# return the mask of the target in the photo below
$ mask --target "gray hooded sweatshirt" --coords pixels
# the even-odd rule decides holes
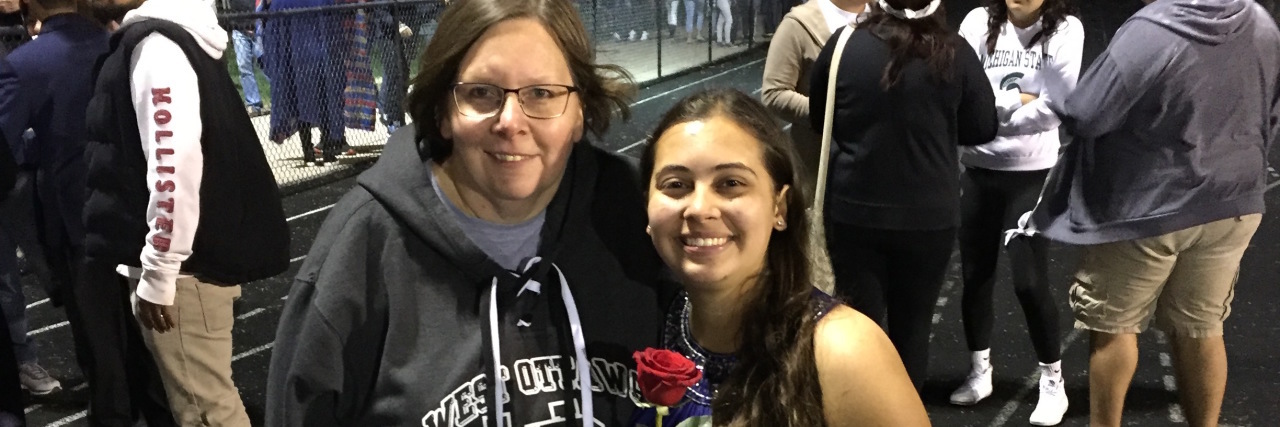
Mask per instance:
[[[1097,244],[1151,237],[1223,219],[1263,212],[1267,150],[1280,131],[1280,94],[1276,85],[1280,75],[1280,31],[1266,11],[1251,0],[1158,0],[1139,11],[1120,28],[1112,42],[1080,80],[1077,89],[1055,109],[1075,141],[1066,148],[1046,185],[1044,196],[1031,221],[1031,226],[1052,239],[1075,244]]]

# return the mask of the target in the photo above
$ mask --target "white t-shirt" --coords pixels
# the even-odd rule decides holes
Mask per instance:
[[[815,0],[819,2],[819,6],[830,33],[834,33],[839,28],[858,21],[861,14],[856,12],[849,12],[839,8],[830,0]],[[864,13],[867,7],[864,5]]]

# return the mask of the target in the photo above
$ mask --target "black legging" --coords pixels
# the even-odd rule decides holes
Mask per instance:
[[[888,335],[898,352],[916,389],[920,390],[927,375],[929,338],[933,314],[954,246],[956,229],[921,231],[907,231],[876,229],[843,224],[828,224],[827,232],[828,244],[838,294],[847,299],[851,306],[886,327]]]
[[[994,321],[993,296],[998,258],[1005,231],[1014,228],[1020,216],[1034,207],[1048,170],[1030,171],[999,171],[968,167],[962,178],[962,226],[960,232],[960,242],[963,276],[962,314],[967,343],[971,351],[988,350]],[[1051,363],[1061,359],[1057,308],[1049,291],[1048,268],[1048,241],[1038,236],[1013,239],[1007,247],[1015,293],[1025,314],[1032,342],[1040,362]]]

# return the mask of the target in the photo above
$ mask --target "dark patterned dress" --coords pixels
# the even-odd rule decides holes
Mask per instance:
[[[717,388],[730,374],[737,362],[736,357],[731,354],[714,353],[703,348],[695,342],[692,336],[689,322],[690,304],[686,294],[682,291],[668,311],[662,337],[663,348],[678,352],[694,362],[702,375],[702,379],[693,386],[689,387],[679,405],[669,409],[669,415],[665,416],[661,427],[711,427],[711,402]],[[815,319],[819,320],[839,303],[834,297],[814,288],[811,301]],[[656,408],[640,408],[634,415],[631,424],[637,427],[656,427]]]

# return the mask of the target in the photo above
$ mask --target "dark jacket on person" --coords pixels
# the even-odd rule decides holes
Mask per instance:
[[[1095,60],[1065,104],[1055,107],[1067,131],[1076,136],[1051,174],[1043,200],[1032,218],[1033,227],[1052,239],[1075,244],[1097,244],[1157,236],[1219,220],[1263,212],[1268,150],[1280,134],[1280,31],[1267,11],[1251,0],[1159,0],[1138,11],[1119,30],[1105,52]]]
[[[187,30],[175,23],[159,19],[147,19],[124,26],[111,37],[110,53],[103,59],[87,114],[91,139],[85,154],[89,170],[85,219],[87,256],[102,262],[138,267],[149,228],[147,216],[151,185],[161,186],[147,182],[148,153],[144,153],[131,92],[131,57],[137,44],[153,33],[160,33],[182,48],[198,79],[202,133],[200,146],[204,161],[200,189],[199,219],[190,257],[182,265],[182,270],[211,283],[235,285],[276,275],[288,269],[290,236],[281,205],[281,196],[261,145],[223,63],[209,56]]]
[[[15,184],[18,167],[14,159],[6,139],[3,134],[0,134],[0,203],[4,200]]]
[[[83,159],[88,137],[85,125],[87,107],[93,91],[93,74],[99,57],[107,52],[109,36],[105,29],[79,13],[66,13],[49,17],[44,21],[40,37],[22,46],[0,61],[0,131],[10,143],[20,143],[27,128],[34,131],[34,139],[23,149],[24,163],[41,171],[38,189],[45,228],[53,227],[72,244],[79,247],[84,237],[82,219],[87,167]]]
[[[411,125],[392,136],[382,157],[331,211],[298,274],[281,317],[269,372],[266,423],[275,426],[350,425],[418,425],[430,427],[476,427],[494,424],[494,370],[500,371],[505,394],[503,407],[513,425],[581,425],[578,369],[590,369],[596,425],[622,426],[631,416],[640,392],[635,388],[633,352],[658,345],[662,313],[676,293],[657,288],[657,276],[663,266],[645,232],[643,188],[633,165],[584,141],[573,148],[562,182],[545,214],[535,269],[524,274],[541,285],[541,294],[520,293],[525,280],[499,266],[467,237],[453,211],[432,187],[429,155],[416,147]],[[577,365],[569,331],[572,320],[560,287],[567,286],[576,305],[590,367]],[[519,308],[533,299],[532,317]],[[495,365],[491,349],[499,349],[501,362]]]
[[[873,32],[873,27],[863,24],[850,36],[839,64],[825,212],[826,219],[837,223],[890,230],[941,230],[959,226],[959,173],[958,147],[984,144],[996,136],[998,125],[994,94],[977,56],[959,35],[953,34],[948,40],[954,48],[954,62],[943,79],[938,78],[923,58],[913,57],[903,66],[900,80],[887,91],[881,86],[881,77],[893,55],[887,43]],[[840,28],[827,43],[813,65],[809,93],[811,125],[821,132],[826,108],[828,78],[837,37],[848,28]]]

